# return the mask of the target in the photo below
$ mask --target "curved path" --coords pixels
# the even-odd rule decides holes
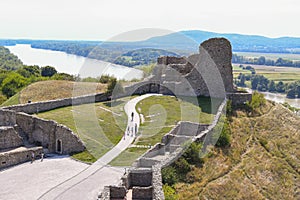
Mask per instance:
[[[124,108],[126,113],[128,117],[128,122],[125,134],[125,138],[122,138],[120,142],[113,148],[93,164],[82,171],[76,175],[56,186],[50,189],[45,193],[37,199],[50,200],[56,199],[63,200],[83,200],[81,199],[87,200],[91,199],[92,200],[98,199],[97,198],[99,191],[103,190],[104,186],[113,184],[117,184],[124,173],[124,169],[120,168],[114,168],[106,165],[110,162],[129,146],[133,142],[135,137],[134,133],[136,128],[138,129],[140,124],[140,119],[138,114],[135,109],[137,103],[142,100],[146,98],[157,94],[147,94],[135,98],[126,103]],[[129,130],[129,135],[127,135],[127,130]],[[132,117],[132,112],[133,114],[133,120]]]

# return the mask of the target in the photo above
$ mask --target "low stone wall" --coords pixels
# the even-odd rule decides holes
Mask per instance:
[[[13,148],[21,146],[23,143],[22,139],[17,133],[13,127],[9,127],[5,126],[6,127],[0,127],[0,150],[9,148]]]
[[[232,104],[233,106],[244,105],[247,103],[245,102],[250,102],[252,99],[252,94],[250,93],[241,93],[237,92],[235,93],[228,93],[226,94],[228,99],[232,101]]]
[[[158,143],[157,144],[143,155],[143,157],[148,158],[150,158],[157,155],[164,155],[165,153],[165,145],[166,144]]]
[[[151,186],[147,187],[133,187],[132,190],[132,200],[152,200],[153,198],[153,187]]]
[[[54,100],[39,102],[23,104],[15,105],[13,106],[3,107],[3,109],[10,110],[18,112],[23,112],[28,114],[32,114],[52,110],[57,108],[75,105],[85,104],[90,103],[106,101],[110,99],[110,96],[104,93],[98,93],[100,94],[95,94],[89,95],[70,98]]]
[[[43,148],[41,147],[23,148],[21,146],[21,148],[13,150],[0,153],[0,169],[8,167],[22,163],[26,162],[31,160],[31,154],[33,151],[37,158],[43,152]]]

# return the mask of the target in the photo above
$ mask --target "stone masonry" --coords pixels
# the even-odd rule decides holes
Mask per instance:
[[[0,110],[0,169],[6,167],[30,160],[31,158],[31,152],[35,152],[38,156],[42,152],[47,153],[70,154],[70,153],[83,151],[85,147],[82,141],[67,127],[60,125],[53,121],[41,119],[24,113],[19,113],[14,111],[4,110]]]

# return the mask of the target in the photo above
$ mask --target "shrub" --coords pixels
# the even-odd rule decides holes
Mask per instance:
[[[193,165],[201,166],[203,164],[203,160],[200,157],[200,152],[202,148],[202,144],[201,143],[193,142],[185,152],[183,155],[183,159],[184,157],[186,161],[190,164],[195,164]]]
[[[189,172],[191,169],[191,168],[188,162],[182,157],[180,158],[176,161],[175,162],[174,164],[176,169],[177,169],[177,172],[181,174],[185,174]]]
[[[163,185],[163,189],[165,198],[165,200],[176,200],[178,199],[178,195],[176,193],[175,189],[168,185]]]
[[[229,124],[227,120],[225,120],[221,133],[216,144],[217,147],[226,147],[230,145],[231,135],[231,130]]]
[[[175,168],[170,166],[170,167],[163,168],[162,171],[162,181],[164,184],[173,185],[178,182],[178,177],[176,171],[176,169]]]
[[[261,107],[262,106],[266,104],[266,98],[265,100],[264,95],[255,91],[252,96],[252,98],[251,102],[247,102],[247,106],[252,110],[254,110]]]

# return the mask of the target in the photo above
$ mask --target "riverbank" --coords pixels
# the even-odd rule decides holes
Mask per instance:
[[[56,68],[57,71],[75,75],[79,74],[81,78],[88,77],[99,77],[102,75],[107,74],[115,77],[118,79],[132,80],[133,79],[139,79],[143,78],[143,71],[133,68],[131,68],[103,61],[65,53],[65,52],[56,51],[32,48],[30,45],[24,44],[18,44],[14,46],[4,46],[7,48],[14,54],[26,65],[52,66]]]

